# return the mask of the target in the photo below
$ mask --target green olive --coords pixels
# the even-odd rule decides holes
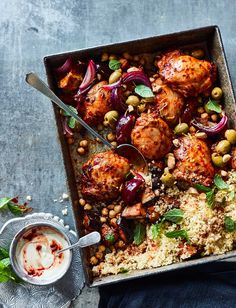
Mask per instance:
[[[231,145],[229,141],[227,140],[221,140],[217,145],[215,149],[217,153],[224,154],[228,153],[230,151]]]
[[[232,129],[229,129],[225,131],[225,137],[231,144],[235,144],[236,142],[236,130]]]
[[[191,56],[198,59],[202,59],[204,56],[204,51],[201,49],[194,49],[193,51],[192,49]]]
[[[217,167],[223,167],[224,165],[223,161],[223,157],[217,153],[213,153],[211,156],[213,164]]]
[[[187,123],[181,123],[179,124],[175,127],[174,132],[176,135],[180,135],[188,133],[189,129],[189,127]]]
[[[174,178],[172,174],[168,172],[164,172],[161,177],[160,179],[163,184],[169,187],[172,186],[173,186],[175,178],[174,180]]]
[[[134,107],[137,107],[140,103],[140,101],[138,97],[134,95],[131,95],[127,98],[126,103],[126,104],[130,105]]]
[[[213,88],[213,89],[211,93],[212,98],[216,100],[220,100],[222,96],[223,93],[221,88],[217,87]]]
[[[104,123],[107,125],[105,126],[110,126],[112,128],[114,127],[119,117],[119,113],[115,110],[114,110],[107,112],[104,117]]]
[[[118,70],[114,71],[109,77],[109,84],[115,83],[115,82],[119,80],[122,75],[122,73]]]

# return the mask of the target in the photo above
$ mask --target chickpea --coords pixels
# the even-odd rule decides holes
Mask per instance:
[[[117,81],[121,78],[122,74],[119,70],[117,70],[113,72],[109,77],[109,84],[115,83]]]
[[[106,126],[110,126],[112,128],[114,127],[119,117],[119,113],[115,110],[110,110],[112,111],[107,112],[104,117],[104,122],[108,125]]]
[[[199,48],[200,49],[195,49],[191,51],[191,56],[198,59],[202,59],[204,56],[204,51],[203,50]]]
[[[83,147],[79,147],[77,150],[78,154],[80,155],[84,155],[85,153],[85,149]]]
[[[67,142],[70,146],[71,145],[74,143],[74,138],[73,137],[69,137],[67,140]]]
[[[213,153],[211,156],[213,164],[217,167],[223,167],[224,163],[223,162],[223,157],[220,155],[216,153]]]
[[[118,145],[116,141],[112,141],[111,144],[112,146],[117,147],[117,145]]]
[[[103,216],[107,216],[109,211],[108,210],[107,208],[103,208],[102,210],[102,214]]]
[[[107,218],[105,217],[100,217],[100,221],[101,223],[105,223],[107,220]]]
[[[101,62],[103,62],[108,61],[109,57],[108,53],[103,53],[101,57]]]
[[[117,213],[113,210],[110,210],[109,213],[109,218],[114,218],[115,217]]]
[[[212,121],[217,122],[218,118],[218,115],[216,114],[212,114],[211,117]]]
[[[126,101],[126,104],[129,105],[136,107],[139,105],[140,101],[138,97],[134,95],[130,95],[130,97],[129,95]]]
[[[81,140],[80,143],[80,147],[86,148],[87,146],[88,148],[88,141],[86,140]]]
[[[102,131],[104,128],[102,124],[98,124],[97,129],[98,131]]]
[[[229,129],[225,131],[225,137],[231,144],[235,144],[236,142],[236,130],[232,129]]]
[[[221,170],[221,176],[224,177],[228,176],[228,172],[224,170]]]
[[[228,153],[230,150],[231,146],[229,141],[227,140],[221,140],[217,145],[215,149],[217,153],[224,154]]]
[[[98,261],[98,259],[94,256],[93,255],[90,259],[90,264],[95,265],[97,265]]]
[[[202,107],[198,107],[197,111],[199,111],[197,112],[201,114],[204,113],[204,108]]]
[[[106,248],[104,245],[100,245],[99,244],[98,251],[103,252],[107,249]]]
[[[83,206],[87,203],[86,202],[85,200],[81,198],[80,200],[79,198],[79,202],[81,206]]]
[[[87,203],[86,205],[85,203],[84,210],[91,210],[92,208],[92,206],[91,205]]]
[[[115,140],[116,139],[116,135],[113,133],[109,133],[107,136],[107,140],[111,142]]]
[[[226,153],[223,157],[223,163],[226,163],[230,161],[231,157],[231,155],[227,154]]]
[[[174,132],[176,135],[180,135],[188,133],[189,129],[189,127],[187,123],[181,123],[179,124],[175,127]]]
[[[120,240],[117,242],[117,247],[119,248],[123,248],[125,245],[124,241]]]
[[[169,153],[173,155],[168,155],[167,160],[167,165],[169,170],[174,169],[175,165],[175,158],[173,154],[171,153]]]
[[[201,116],[202,119],[208,119],[209,117],[208,113],[202,113]]]
[[[100,251],[98,251],[98,253],[97,251],[95,255],[97,259],[101,260],[103,257],[103,253]]]
[[[213,89],[211,93],[212,98],[216,100],[220,100],[222,96],[223,93],[221,88],[217,87],[213,88]]]
[[[111,205],[107,205],[109,206],[107,207],[109,210],[114,209],[114,205],[113,204],[109,204]]]
[[[122,209],[122,206],[121,205],[117,205],[114,207],[114,211],[117,213],[120,213]]]
[[[160,179],[163,184],[169,187],[173,186],[174,182],[174,178],[172,174],[168,172],[164,172],[161,177]]]

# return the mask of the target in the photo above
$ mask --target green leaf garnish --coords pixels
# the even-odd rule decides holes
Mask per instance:
[[[110,233],[105,236],[105,240],[109,241],[110,242],[114,242],[115,241],[115,237],[113,233]]]
[[[113,59],[109,61],[109,67],[111,70],[115,70],[114,71],[119,69],[121,65],[120,61],[115,59]]]
[[[17,216],[23,214],[25,211],[25,209],[21,208],[17,205],[11,202],[8,203],[8,208],[10,211],[12,213]]]
[[[72,106],[68,105],[67,106],[68,108],[76,114],[78,114],[78,112],[76,108]],[[66,116],[71,117],[70,114],[63,110],[62,111],[63,115]]]
[[[5,248],[0,247],[0,259],[1,257],[0,264],[0,283],[8,282],[9,281],[20,282],[20,280],[16,275],[12,269],[10,265],[9,253],[8,252]]]
[[[228,189],[229,187],[227,183],[217,174],[214,176],[214,183],[216,187],[220,190]]]
[[[205,192],[206,193],[211,191],[211,188],[205,186],[200,184],[195,184],[194,186],[198,191]]]
[[[214,206],[215,196],[214,189],[211,190],[206,193],[207,204],[209,208],[213,208]]]
[[[14,198],[4,197],[5,198],[0,198],[0,210],[4,209],[8,209],[9,211],[15,215],[19,215],[23,214],[23,213],[31,210],[32,209],[26,206],[28,205],[24,205],[16,204],[18,203],[11,201],[15,199]]]
[[[234,191],[230,191],[232,192],[229,192],[228,197],[228,201],[232,201],[233,200],[235,196],[235,192]]]
[[[163,221],[162,222],[154,224],[151,225],[151,229],[152,237],[153,240],[157,240],[160,235],[162,227]]]
[[[8,252],[5,248],[1,247],[0,248],[0,260],[4,259],[9,257],[9,253]]]
[[[151,89],[152,88],[150,88],[146,86],[141,84],[142,85],[137,85],[135,88],[135,93],[139,95],[144,98],[147,98],[154,97],[154,95]]]
[[[143,241],[145,237],[146,233],[146,228],[143,224],[139,223],[137,224],[136,225],[134,231],[134,242],[136,245],[140,245]]]
[[[174,223],[178,223],[183,219],[183,215],[185,213],[180,209],[173,209],[171,210],[170,210],[164,214],[164,218],[169,221]]]
[[[4,198],[0,198],[0,209],[7,208],[7,206],[8,202],[13,198],[6,197],[2,197]]]
[[[68,126],[73,129],[74,127],[75,129],[76,122],[75,118],[71,117],[70,117],[68,121]]]
[[[210,98],[207,104],[206,103],[206,108],[210,110],[211,111],[213,111],[217,113],[221,113],[222,111],[221,106],[215,101],[211,99]]]
[[[174,231],[166,232],[165,235],[166,237],[171,238],[179,238],[187,240],[187,242],[189,242],[189,238],[186,230],[176,230]]]
[[[224,223],[226,231],[228,232],[232,232],[236,230],[236,223],[229,217],[225,217],[224,219]]]
[[[119,273],[125,273],[129,272],[129,270],[122,267],[119,269]]]

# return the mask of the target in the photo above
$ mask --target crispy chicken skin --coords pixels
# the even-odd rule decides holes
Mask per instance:
[[[169,87],[159,78],[157,78],[152,84],[152,88],[155,95],[155,99],[153,104],[151,105],[151,109],[153,109],[153,111],[157,111],[161,118],[165,120],[170,126],[173,126],[177,124],[183,110],[184,104],[184,99],[182,95],[174,91]]]
[[[170,151],[172,144],[172,132],[166,122],[159,117],[156,113],[143,113],[136,121],[135,126],[132,131],[131,136],[131,140],[133,145],[137,147],[146,158],[151,159],[158,159],[162,158]]]
[[[193,96],[197,96],[200,94],[205,94],[209,93],[216,78],[216,66],[208,61],[204,60],[200,60],[188,55],[182,54],[180,50],[175,50],[166,53],[162,56],[157,65],[159,69],[159,73],[162,79],[168,85],[174,90],[186,97]]]
[[[81,193],[86,197],[94,198],[96,200],[100,200],[105,201],[112,200],[118,197],[120,185],[124,182],[126,176],[130,169],[129,161],[126,158],[122,157],[111,151],[107,151],[95,155],[88,161],[83,165],[82,169],[83,173],[82,178],[82,186]]]
[[[89,91],[82,106],[80,110],[82,114],[84,121],[90,125],[97,125],[102,122],[105,114],[112,109],[111,106],[111,92],[102,88],[103,84],[104,85],[108,83],[105,81],[101,81],[93,86]]]
[[[211,186],[214,174],[214,169],[211,162],[211,158],[209,148],[205,142],[193,136],[188,135],[183,137],[179,138],[180,146],[173,152],[178,161],[174,170],[173,175],[179,181],[188,183],[191,185],[198,183],[207,186]]]

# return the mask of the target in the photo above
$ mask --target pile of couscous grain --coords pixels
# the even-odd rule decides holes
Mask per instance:
[[[236,172],[230,172],[228,182],[229,190],[221,190],[216,193],[215,200],[215,205],[213,209],[208,207],[205,193],[199,193],[194,189],[191,188],[187,191],[181,191],[176,187],[166,190],[169,197],[177,198],[180,204],[180,208],[184,213],[182,221],[177,225],[173,223],[172,224],[167,222],[163,224],[163,229],[157,240],[152,239],[151,225],[147,225],[146,230],[146,237],[143,243],[138,246],[133,244],[123,250],[114,251],[105,255],[105,260],[93,268],[93,272],[94,276],[103,276],[140,269],[154,268],[179,262],[190,257],[188,253],[189,247],[196,248],[200,251],[202,256],[214,254],[222,254],[233,249],[236,242],[236,231],[226,232],[224,222],[225,217],[229,217],[236,221]],[[179,238],[167,238],[164,233],[176,230],[177,229],[183,229],[187,232],[191,246],[186,242]],[[158,210],[166,205],[157,202]]]

